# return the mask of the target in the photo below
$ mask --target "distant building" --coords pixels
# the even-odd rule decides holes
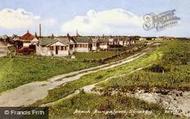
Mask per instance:
[[[26,32],[22,37],[21,35],[20,40],[23,44],[23,47],[27,47],[34,46],[38,43],[38,41],[37,37],[33,35],[28,31],[27,30],[27,34]]]
[[[6,56],[8,53],[8,44],[7,43],[2,41],[2,38],[0,41],[0,57]]]
[[[99,49],[102,50],[107,50],[109,47],[109,39],[105,38],[100,38],[99,41]]]
[[[99,44],[100,46],[99,42],[99,38],[92,38],[92,51],[98,51],[99,49]]]
[[[134,44],[134,40],[130,40],[130,38],[126,37],[122,37],[118,39],[118,44],[121,46],[126,46],[132,44]]]
[[[90,37],[82,36],[78,36],[80,37],[75,37],[74,40],[76,44],[75,51],[76,52],[88,52],[92,50],[92,39]]]
[[[139,38],[139,41],[146,41],[148,39],[146,37],[143,37]]]
[[[38,40],[37,36],[32,35],[28,30],[26,34],[25,32],[25,34],[21,36],[17,36],[15,35],[12,40],[14,41],[15,46],[17,50],[17,52],[23,52],[23,50],[27,50],[26,49],[31,52],[35,52],[36,48],[37,43],[38,45]]]
[[[46,56],[67,56],[71,55],[75,52],[88,52],[93,51],[108,50],[112,48],[122,47],[126,47],[135,43],[137,38],[137,37],[116,36],[107,36],[99,37],[83,36],[79,35],[78,31],[77,30],[76,36],[72,36],[72,38],[68,33],[67,36],[61,36],[57,37],[53,35],[45,37],[46,36],[39,36],[38,38],[37,34],[33,35],[28,31],[26,31],[28,32],[21,36],[14,35],[12,38],[12,42],[13,41],[15,46],[17,50],[17,52],[22,53],[26,52],[28,54],[32,51],[36,52],[37,55]],[[40,33],[41,35],[41,31],[40,29]]]

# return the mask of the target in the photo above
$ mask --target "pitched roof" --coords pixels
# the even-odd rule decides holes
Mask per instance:
[[[100,43],[104,43],[109,42],[109,39],[107,38],[100,38],[99,41]]]
[[[99,42],[99,39],[97,38],[92,38],[92,42]]]
[[[50,38],[46,37],[48,38],[43,37],[45,38],[40,38],[39,41],[39,45],[44,46],[50,45],[56,43],[58,41],[53,38]]]
[[[28,32],[26,33],[22,36],[20,38],[21,40],[26,41],[30,41],[34,39],[34,36],[30,33]]]
[[[85,36],[82,36],[78,37],[74,37],[75,42],[78,43],[92,43],[92,39],[89,37]]]
[[[66,37],[59,37],[55,38],[55,39],[64,44],[69,44],[70,42],[70,40]]]
[[[40,38],[39,41],[39,45],[44,46],[52,45],[53,44],[57,42],[59,42],[65,45],[69,44],[70,42],[68,38],[56,37],[58,38],[47,37],[43,37],[45,38]]]
[[[4,35],[0,37],[0,38],[5,40],[9,38],[7,35]]]

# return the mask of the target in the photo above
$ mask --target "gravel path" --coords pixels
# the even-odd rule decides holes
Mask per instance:
[[[121,75],[117,76],[118,75],[111,77],[110,77],[102,81],[89,85],[87,85],[77,90],[73,93],[65,97],[60,99],[53,102],[47,103],[48,104],[43,104],[41,105],[42,107],[51,106],[56,104],[64,100],[72,97],[80,93],[81,89],[82,90],[86,93],[92,93],[100,95],[100,93],[96,91],[93,91],[93,90],[96,86],[96,85],[112,79],[115,78],[122,77],[130,74],[140,70],[144,68],[139,68],[126,74]]]

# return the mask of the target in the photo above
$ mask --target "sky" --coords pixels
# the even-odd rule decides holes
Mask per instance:
[[[190,37],[190,22],[189,24],[190,18],[190,0],[71,0],[8,0],[0,0],[0,35],[8,34],[9,35],[15,34],[20,35],[24,34],[28,30],[34,34],[35,32],[39,33],[38,26],[40,24],[42,24],[42,35],[65,35],[68,33],[74,35],[78,31],[82,35],[129,35],[152,36],[167,36],[186,37]],[[175,8],[175,16],[179,17],[178,23],[172,26],[167,27],[159,32],[154,28],[147,31],[143,29],[144,19],[143,21],[143,16],[150,13],[158,14]]]

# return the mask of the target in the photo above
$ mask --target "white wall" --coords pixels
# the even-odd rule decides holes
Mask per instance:
[[[92,43],[92,50],[95,51],[97,50],[97,43]]]
[[[55,51],[53,52],[54,56],[68,56],[69,55],[69,51],[67,50],[58,50],[58,54],[57,55]]]
[[[29,47],[31,44],[32,43],[23,43],[23,47]]]
[[[87,43],[81,43],[89,46],[87,47],[78,47],[79,44],[77,44],[77,46],[75,48],[75,52],[89,52],[90,51],[89,44]]]
[[[96,46],[92,46],[92,50],[95,51],[97,50],[97,47]]]
[[[75,52],[89,52],[90,50],[90,48],[88,48],[76,47],[75,50]]]
[[[54,47],[53,53],[53,56],[68,56],[69,54],[69,49],[68,45],[64,44],[60,42],[57,42],[51,45],[52,46]],[[59,47],[58,54],[56,54],[56,46],[60,46],[58,47],[63,46],[68,48],[65,50],[61,50]]]
[[[0,46],[0,57],[6,56],[8,52],[8,50],[6,46]]]
[[[140,41],[146,40],[146,38],[141,38],[143,37],[139,38],[139,42]]]
[[[119,41],[119,45],[125,46],[124,45],[124,41]]]
[[[108,49],[108,45],[106,44],[101,44],[99,45],[100,49],[104,50]]]
[[[68,56],[69,55],[69,51],[67,50],[58,50],[58,54],[56,54],[56,51],[54,47],[54,50],[50,50],[50,48],[48,47],[37,46],[36,49],[36,53],[37,55],[48,56]]]
[[[53,55],[53,51],[51,51],[48,47],[36,46],[36,53],[37,55],[48,56],[52,56]]]
[[[50,50],[50,48],[48,47],[36,46],[36,53],[37,55],[48,56],[67,56],[70,54],[68,53],[73,53],[69,51],[69,49],[67,45],[67,50],[61,50],[59,47],[58,54],[56,54],[56,46],[66,46],[62,44],[63,43],[57,42],[57,43],[50,45],[54,47],[54,50]]]

